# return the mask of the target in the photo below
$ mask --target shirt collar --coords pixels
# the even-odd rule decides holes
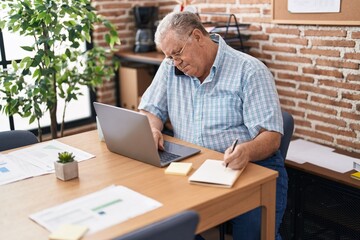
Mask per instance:
[[[215,60],[211,68],[209,76],[208,81],[212,81],[213,77],[218,69],[220,68],[222,62],[224,57],[225,49],[227,45],[225,41],[223,39],[219,34],[210,34],[210,37],[213,42],[217,43],[219,47],[218,48]]]

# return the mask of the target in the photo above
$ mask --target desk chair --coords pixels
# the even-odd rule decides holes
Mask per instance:
[[[199,221],[199,215],[194,211],[185,211],[155,223],[149,225],[143,228],[129,233],[114,239],[115,240],[193,240],[195,236],[195,232]]]
[[[29,145],[33,144],[38,143],[38,139],[37,138],[32,132],[24,130],[13,130],[11,131],[6,131],[0,132],[0,151],[3,151],[11,149]]]
[[[287,153],[289,145],[290,142],[293,134],[294,128],[294,120],[291,114],[285,111],[282,111],[283,121],[284,134],[282,137],[280,147],[280,151],[285,161]]]
[[[284,135],[282,136],[280,145],[279,149],[285,161],[286,157],[289,145],[293,134],[294,128],[294,120],[291,114],[285,111],[282,111],[283,123]],[[220,240],[224,240],[225,238],[226,227],[226,223],[224,223],[219,226],[219,228]]]

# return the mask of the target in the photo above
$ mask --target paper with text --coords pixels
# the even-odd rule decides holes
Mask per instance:
[[[288,0],[288,11],[292,13],[336,13],[340,12],[341,0]]]
[[[1,185],[31,177],[52,173],[54,172],[54,163],[58,158],[58,153],[65,151],[71,152],[75,155],[75,160],[79,162],[93,158],[95,155],[86,152],[55,140],[35,144],[6,154],[0,154],[0,185]]]
[[[353,163],[356,162],[360,164],[360,159],[355,158],[334,152],[333,148],[328,147],[301,139],[297,139],[290,142],[288,151],[286,159],[297,163],[302,164],[306,162],[325,168],[338,172],[343,173],[347,172],[353,169]]]
[[[88,235],[111,226],[122,222],[162,206],[161,203],[123,186],[111,186],[104,189],[85,196],[42,211],[31,215],[30,218],[50,231],[53,231],[62,225],[67,224],[86,226],[89,230]]]

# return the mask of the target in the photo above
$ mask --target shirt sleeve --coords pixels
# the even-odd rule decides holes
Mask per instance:
[[[258,63],[264,66],[259,69],[252,69],[246,77],[244,88],[244,104],[243,108],[244,112],[244,122],[249,131],[251,138],[255,138],[259,133],[262,128],[270,131],[274,131],[283,134],[283,123],[280,105],[278,95],[272,75],[269,70],[262,63]]]
[[[167,93],[167,80],[169,76],[170,66],[163,62],[162,62],[152,82],[142,96],[138,108],[149,112],[160,118],[163,123],[165,122],[168,117]]]

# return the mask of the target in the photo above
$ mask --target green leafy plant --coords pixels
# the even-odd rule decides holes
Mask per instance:
[[[59,152],[58,154],[58,158],[57,162],[64,164],[66,163],[73,162],[75,160],[75,156],[71,153],[65,151],[63,152]]]
[[[90,4],[90,0],[5,0],[0,3],[3,12],[0,21],[0,28],[26,36],[32,36],[35,44],[21,48],[29,52],[29,56],[25,57],[19,62],[12,61],[11,69],[7,69],[0,72],[0,110],[9,115],[18,114],[22,117],[29,118],[29,123],[37,122],[40,142],[42,139],[40,119],[48,112],[50,116],[52,138],[57,138],[57,116],[58,100],[62,99],[65,104],[62,112],[61,131],[61,136],[63,136],[66,108],[71,100],[76,100],[81,93],[80,86],[87,86],[94,90],[98,86],[102,85],[103,81],[111,79],[114,75],[114,70],[117,66],[106,64],[110,59],[111,53],[120,42],[116,29],[109,21],[98,15]],[[94,26],[104,26],[107,32],[104,37],[107,48],[96,46],[85,52],[81,46],[86,41],[91,42],[91,32]]]

